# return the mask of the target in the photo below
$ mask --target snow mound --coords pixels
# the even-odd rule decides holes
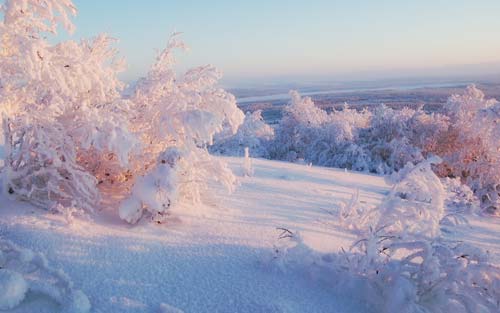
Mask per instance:
[[[91,307],[91,305],[87,296],[80,290],[77,290],[70,294],[69,301],[63,306],[64,308],[64,312],[79,313],[86,313],[90,311]]]
[[[4,310],[9,309],[13,309],[22,303],[28,290],[42,297],[48,298],[56,302],[61,308],[63,312],[80,313],[86,313],[90,311],[91,306],[87,297],[82,291],[74,289],[72,281],[69,278],[62,270],[53,268],[48,265],[48,261],[44,255],[28,249],[21,248],[7,240],[0,239],[0,309]]]
[[[168,304],[162,303],[161,305],[160,303],[159,311],[157,312],[162,313],[183,313],[185,312],[181,310]]]
[[[0,269],[0,309],[3,310],[11,309],[15,307],[22,302],[25,297],[26,293],[28,289],[28,285],[20,273],[5,269]]]

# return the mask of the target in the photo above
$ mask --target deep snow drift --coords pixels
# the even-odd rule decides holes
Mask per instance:
[[[185,206],[178,209],[168,223],[159,225],[146,221],[130,227],[121,221],[111,212],[103,211],[89,218],[74,218],[69,224],[63,215],[49,213],[21,202],[14,202],[5,198],[0,198],[0,238],[10,240],[19,246],[44,253],[52,267],[61,268],[71,279],[75,287],[87,295],[94,312],[196,312],[371,312],[373,308],[362,302],[359,294],[340,290],[327,282],[337,277],[318,278],[318,273],[306,270],[293,271],[281,268],[273,262],[277,239],[281,232],[277,228],[299,231],[307,246],[316,252],[337,252],[342,248],[348,249],[356,237],[343,227],[332,213],[336,212],[343,201],[348,201],[359,189],[359,203],[363,206],[375,206],[389,193],[390,187],[378,176],[281,162],[252,159],[254,176],[244,177],[244,158],[225,158],[240,178],[241,184],[232,195],[226,195],[220,187],[213,187],[213,199],[202,199],[209,205]],[[463,240],[489,251],[496,263],[500,265],[500,221],[470,216],[470,225],[460,225],[453,234],[453,239]],[[57,303],[47,297],[28,291],[26,298],[13,312],[56,312],[61,309]]]

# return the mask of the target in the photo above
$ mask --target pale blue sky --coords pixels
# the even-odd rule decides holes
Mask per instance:
[[[500,0],[416,0],[412,1],[394,0],[346,0],[342,1],[330,0],[266,0],[241,1],[219,0],[207,1],[182,0],[73,0],[80,11],[75,21],[77,28],[74,38],[93,36],[103,31],[120,40],[118,47],[128,63],[128,71],[122,76],[128,80],[134,79],[146,72],[155,55],[157,49],[163,48],[170,33],[181,30],[184,34],[184,39],[192,50],[182,58],[183,67],[211,63],[223,71],[227,81],[245,79],[295,76],[337,76],[345,73],[420,70],[451,65],[500,62]]]

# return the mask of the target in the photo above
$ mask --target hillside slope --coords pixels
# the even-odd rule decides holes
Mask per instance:
[[[338,224],[335,213],[340,201],[348,201],[358,189],[361,205],[376,206],[390,189],[382,177],[346,171],[264,160],[253,160],[254,173],[253,177],[241,177],[243,159],[226,158],[236,174],[240,175],[240,185],[233,194],[229,195],[215,188],[211,197],[205,200],[206,205],[191,205],[179,209],[169,223],[158,226],[145,220],[135,226],[126,225],[111,212],[103,211],[89,219],[77,218],[69,225],[64,217],[33,208],[27,204],[0,198],[0,236],[21,246],[45,253],[52,266],[62,268],[72,280],[89,298],[94,312],[176,312],[174,307],[186,312],[370,312],[370,308],[359,302],[356,295],[344,296],[308,273],[283,271],[273,264],[273,248],[280,233],[277,228],[299,231],[305,242],[312,249],[323,252],[336,252],[351,245],[355,237]],[[473,217],[470,226],[459,230],[461,238],[489,250],[499,260],[500,242],[500,222]],[[28,298],[14,312],[57,312],[57,304],[34,294],[28,294]],[[160,303],[165,303],[172,307],[165,306],[160,311]]]

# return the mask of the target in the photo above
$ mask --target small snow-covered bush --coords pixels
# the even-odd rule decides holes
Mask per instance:
[[[445,201],[446,203],[446,207],[455,212],[469,214],[476,213],[479,209],[480,204],[477,198],[469,187],[461,182],[459,178],[452,178],[446,177],[441,180],[448,194]]]
[[[393,184],[392,189],[379,206],[374,208],[360,208],[358,190],[353,196],[349,204],[340,205],[338,216],[342,226],[353,230],[357,233],[365,232],[369,229],[381,229],[399,234],[399,236],[413,236],[417,235],[428,238],[432,238],[440,234],[440,223],[445,214],[445,202],[448,196],[441,181],[432,170],[431,166],[442,162],[438,157],[434,157],[415,165],[409,163],[400,171],[388,177],[388,182]]]
[[[59,205],[82,208],[90,212],[101,204],[110,205],[121,201],[120,215],[125,221],[136,222],[146,210],[156,219],[178,202],[189,200],[199,201],[206,184],[216,181],[231,189],[235,179],[226,165],[209,156],[206,147],[212,143],[215,134],[227,128],[234,133],[245,117],[237,107],[234,96],[216,86],[221,74],[211,66],[194,68],[179,76],[173,69],[175,62],[173,55],[175,49],[185,48],[177,35],[173,35],[166,48],[159,56],[146,77],[139,81],[130,97],[122,96],[123,84],[116,76],[123,63],[117,57],[110,38],[101,35],[92,40],[66,41],[53,45],[46,38],[46,33],[55,33],[59,24],[68,30],[73,28],[69,16],[77,12],[70,0],[9,0],[1,7],[4,18],[0,25],[0,109],[3,116],[6,156],[3,172],[4,190],[18,198],[48,209]]]
[[[444,163],[440,169],[442,176],[458,177],[473,190],[481,202],[481,206],[487,213],[500,216],[500,145],[498,138],[500,131],[499,121],[500,103],[494,99],[486,99],[483,92],[472,85],[467,88],[465,93],[461,95],[454,95],[450,97],[445,108],[447,114],[450,118],[450,127],[444,135],[436,149],[437,153],[442,156]]]
[[[388,231],[394,232],[402,236],[408,235],[432,238],[440,235],[440,222],[444,215],[445,210],[444,203],[446,197],[445,190],[440,180],[430,167],[434,164],[438,164],[442,161],[438,157],[434,157],[415,165],[408,163],[406,167],[398,173],[399,179],[392,178],[396,182],[387,196],[377,210],[380,215],[375,219],[378,223],[373,225],[374,230],[384,228]]]
[[[358,196],[354,195],[349,205],[345,206],[339,213],[342,219],[349,221],[345,226],[356,225],[354,230],[359,236],[348,251],[326,254],[315,252],[306,246],[299,234],[290,231],[282,232],[274,249],[273,261],[281,270],[294,269],[305,270],[322,280],[348,292],[354,292],[377,310],[383,312],[497,312],[500,308],[500,268],[489,261],[489,255],[480,249],[460,242],[449,241],[442,236],[440,222],[445,217],[446,191],[440,180],[430,167],[441,161],[437,158],[432,158],[416,165],[409,164],[392,179],[395,184],[392,190],[379,206],[370,210],[356,208]]]
[[[274,129],[263,121],[261,109],[253,112],[247,112],[243,123],[240,125],[235,135],[231,134],[231,130],[226,130],[216,135],[214,143],[210,148],[210,152],[223,155],[240,156],[244,156],[244,149],[248,147],[253,157],[268,157],[268,146],[274,137]]]
[[[81,291],[74,288],[73,283],[65,273],[61,270],[52,268],[43,254],[19,247],[8,240],[0,239],[0,310],[12,309],[22,303],[28,291],[42,295],[51,299],[60,305],[63,312],[85,313],[90,311],[91,305],[86,295]]]
[[[500,295],[500,269],[489,262],[487,255],[480,250],[464,244],[445,241],[439,238],[432,241],[419,238],[403,239],[392,233],[387,233],[382,230],[376,230],[368,237],[361,239],[345,257],[345,263],[351,273],[361,276],[367,279],[375,293],[365,296],[374,303],[378,303],[384,312],[449,312],[451,307],[456,312],[497,312],[500,307],[498,300]]]

